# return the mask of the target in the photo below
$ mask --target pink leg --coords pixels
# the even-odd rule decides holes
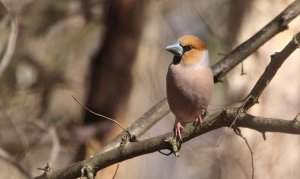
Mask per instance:
[[[181,122],[177,122],[175,125],[175,135],[176,139],[178,136],[180,140],[182,140],[181,133],[181,131],[185,128],[179,123]]]
[[[207,111],[204,109],[203,109],[200,114],[196,117],[196,121],[195,119],[194,125],[202,124],[203,122],[203,116],[204,118],[207,114]]]
[[[202,124],[203,122],[203,120],[202,115],[198,115],[196,118],[195,123],[194,121],[194,125]]]

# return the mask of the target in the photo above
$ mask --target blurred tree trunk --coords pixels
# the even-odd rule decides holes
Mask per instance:
[[[227,34],[228,34],[225,38],[226,43],[227,45],[230,49],[234,48],[235,44],[237,41],[238,35],[240,32],[241,27],[245,20],[244,19],[244,18],[251,9],[253,7],[252,5],[254,1],[252,0],[245,1],[237,0],[230,0],[229,13],[229,17],[227,25],[227,30],[228,30]]]
[[[138,47],[140,37],[143,27],[143,23],[146,17],[145,6],[146,5],[145,1],[137,0],[108,0],[106,3],[107,10],[105,19],[106,31],[97,51],[92,58],[91,65],[90,91],[89,91],[86,104],[91,109],[101,114],[114,118],[119,114],[123,114],[125,110],[132,84],[132,79],[131,72],[135,59]],[[108,124],[106,119],[102,119],[86,112],[84,123],[87,124],[97,122],[103,122],[103,125],[112,126],[111,122]],[[97,135],[101,141],[107,131],[103,131]],[[108,131],[111,127],[107,127]]]

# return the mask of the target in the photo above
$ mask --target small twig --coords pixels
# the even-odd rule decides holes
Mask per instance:
[[[245,73],[244,68],[244,64],[245,63],[241,62],[241,74],[239,75],[244,76],[242,75],[247,75],[247,73]]]
[[[294,35],[293,39],[294,43],[298,46],[299,49],[300,45],[300,42],[299,35],[297,34],[295,35]]]
[[[298,113],[293,120],[293,121],[297,121],[300,115],[300,113]]]
[[[250,152],[251,156],[251,160],[252,172],[252,177],[250,178],[254,179],[254,163],[253,152],[249,144],[247,139],[243,136],[240,129],[236,127],[235,129],[234,127],[234,132],[244,140]]]
[[[170,151],[169,153],[165,153],[160,150],[159,151],[157,151],[163,155],[168,156],[172,154],[174,152]]]
[[[111,118],[95,112],[89,109],[89,108],[82,104],[72,95],[72,96],[75,101],[89,112],[97,116],[102,117],[111,121],[115,123],[116,124],[126,132],[130,137],[131,140],[132,136],[129,131],[118,122],[115,120]]]
[[[59,138],[56,131],[55,127],[50,127],[50,130],[49,128],[48,132],[51,138],[52,142],[52,147],[50,157],[50,158],[49,162],[52,166],[56,160],[58,157],[58,156],[60,149],[60,145]]]
[[[262,138],[263,136],[264,141],[266,141],[266,133],[265,132],[261,132],[262,134]]]
[[[25,176],[29,179],[32,178],[31,174],[23,167],[21,166],[20,162],[15,159],[15,157],[14,157],[6,151],[0,147],[0,157],[1,159],[6,161],[8,162],[14,166]]]
[[[112,179],[115,179],[116,176],[119,168],[119,164],[117,164],[117,167],[113,176]]]
[[[51,171],[51,167],[50,166],[48,162],[45,167],[40,167],[36,169],[44,171],[44,173],[47,173]]]

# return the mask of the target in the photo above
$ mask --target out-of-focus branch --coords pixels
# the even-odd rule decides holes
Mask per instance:
[[[240,102],[208,116],[201,126],[195,126],[191,123],[187,124],[182,134],[182,141],[183,143],[190,140],[195,137],[222,127],[231,127],[234,122],[235,128],[242,127],[253,129],[263,133],[268,132],[277,132],[293,134],[300,134],[300,121],[298,121],[296,116],[294,120],[289,120],[266,118],[253,116],[246,113],[240,109],[245,107],[245,102],[241,107]],[[124,143],[113,149],[95,155],[88,159],[76,163],[63,169],[58,170],[51,172],[45,173],[36,179],[51,178],[59,179],[66,178],[75,178],[81,176],[82,169],[87,168],[91,169],[95,175],[97,171],[111,165],[131,158],[165,149],[169,149],[175,153],[174,149],[174,145],[168,142],[173,136],[171,132],[163,135],[141,141],[124,144]],[[274,58],[267,67],[266,71],[272,69],[276,72],[269,72],[269,78],[264,80],[271,80],[274,75],[285,59],[299,46],[300,34],[299,32],[293,39],[280,53],[275,55],[279,56]],[[261,77],[257,84],[261,83],[261,78],[265,78],[265,72]],[[262,88],[258,88],[260,93],[266,88]]]
[[[300,0],[296,0],[283,11],[275,18],[248,40],[243,43],[236,48],[212,67],[214,75],[215,82],[217,82],[232,69],[239,63],[243,61],[251,53],[258,49],[262,45],[271,38],[278,33],[287,28],[288,23],[292,21],[295,17],[299,15],[300,11]],[[140,118],[135,121],[128,129],[129,132],[137,137],[141,135],[145,132],[170,111],[167,103],[166,99],[164,99],[154,106]],[[127,134],[123,132],[107,145],[105,146],[103,151],[106,151],[118,146],[123,137]]]
[[[60,151],[60,145],[59,138],[57,134],[56,128],[54,127],[50,127],[48,130],[48,134],[50,135],[52,142],[52,147],[50,157],[49,163],[52,164],[54,164],[58,157],[58,155]]]
[[[4,149],[0,148],[0,158],[8,162],[9,163],[10,163],[18,169],[25,177],[29,179],[32,178],[30,173],[20,165],[20,162],[18,161],[12,156],[7,152]]]
[[[291,22],[294,18],[298,16],[300,12],[300,0],[296,0],[264,27],[254,35],[246,41],[237,47],[235,49],[213,66],[214,78],[217,83],[224,76],[232,69],[246,58],[252,53],[274,36],[280,32],[286,29],[289,22]]]
[[[1,2],[10,14],[9,14],[11,17],[11,26],[10,24],[11,31],[8,40],[7,46],[2,59],[1,58],[0,67],[0,80],[7,68],[11,60],[14,53],[17,39],[18,35],[18,18],[16,14],[11,10],[9,8],[7,4],[2,1]]]

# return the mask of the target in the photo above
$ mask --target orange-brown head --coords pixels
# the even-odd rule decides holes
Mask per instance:
[[[180,57],[180,61],[177,62],[180,63],[186,66],[200,65],[201,66],[209,66],[208,50],[207,47],[204,42],[203,42],[198,38],[196,36],[190,35],[186,35],[181,37],[180,37],[176,43],[172,45],[167,46],[166,49],[175,55],[175,59],[176,58]]]

